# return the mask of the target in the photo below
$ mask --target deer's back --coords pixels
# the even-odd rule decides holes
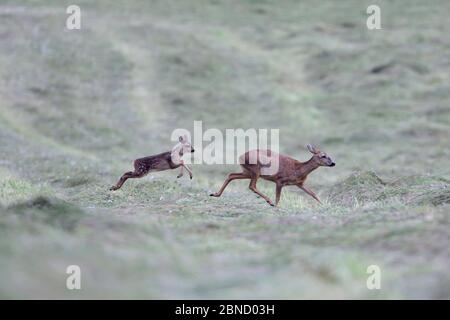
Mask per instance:
[[[159,154],[145,157],[134,160],[134,165],[136,169],[141,171],[158,170],[164,170],[171,169],[177,167],[171,160],[171,152],[165,152]]]
[[[274,179],[281,175],[289,175],[290,171],[294,170],[296,160],[288,156],[279,154],[271,150],[265,149],[258,149],[254,150],[251,150],[245,153],[239,158],[240,164],[245,170],[251,171],[255,173],[259,173],[261,177],[270,178],[275,178]]]

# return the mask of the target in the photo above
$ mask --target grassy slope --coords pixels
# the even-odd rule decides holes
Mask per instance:
[[[358,1],[335,2],[259,1],[113,1],[81,1],[83,28],[80,32],[64,32],[65,1],[1,1],[0,14],[0,297],[5,298],[313,298],[450,298],[449,166],[450,102],[449,74],[448,1],[434,1],[432,5],[417,1],[381,1],[384,30],[369,32],[365,27],[365,3]],[[296,189],[285,189],[280,208],[271,208],[251,194],[243,183],[232,184],[221,199],[210,199],[207,192],[217,188],[234,166],[194,166],[195,180],[176,180],[174,172],[155,173],[142,180],[129,182],[120,192],[111,193],[106,190],[129,165],[133,158],[162,151],[170,147],[169,135],[175,127],[192,128],[192,120],[203,120],[205,127],[232,128],[281,128],[281,150],[302,160],[308,157],[303,145],[313,141],[337,159],[337,168],[317,170],[308,182],[326,202],[320,207]],[[71,264],[81,265],[83,291],[70,292],[65,289],[65,267]],[[382,268],[382,291],[369,291],[366,287],[366,267],[374,263]],[[273,185],[261,181],[260,188],[273,198]],[[382,73],[373,74],[369,70],[382,64],[390,64]]]

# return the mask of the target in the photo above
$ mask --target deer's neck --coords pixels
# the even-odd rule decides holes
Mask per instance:
[[[305,162],[299,164],[299,168],[297,170],[297,175],[300,177],[305,177],[311,173],[313,171],[319,167],[319,166],[311,157],[311,159]]]
[[[178,145],[177,145],[172,149],[171,154],[171,158],[172,162],[176,164],[180,164],[181,163],[181,159],[183,155],[183,149]]]

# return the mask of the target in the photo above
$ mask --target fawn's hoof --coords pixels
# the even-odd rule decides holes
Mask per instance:
[[[177,178],[183,177],[182,176],[182,175],[178,175]]]
[[[270,206],[275,207],[275,204],[270,201],[267,201],[267,202]]]
[[[216,193],[213,193],[209,194],[209,196],[217,197],[217,194]]]
[[[190,176],[191,181],[193,178],[193,176]]]
[[[110,191],[114,191],[118,189],[118,188],[114,186],[109,189]]]

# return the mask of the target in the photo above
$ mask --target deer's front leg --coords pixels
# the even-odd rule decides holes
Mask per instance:
[[[311,196],[321,204],[322,204],[321,202],[314,192],[306,187],[302,185],[298,185],[299,189],[300,188],[304,191]]]
[[[184,168],[182,165],[180,168],[180,172],[177,176],[177,178],[179,178],[183,176],[184,172]]]
[[[258,190],[256,187],[256,183],[259,176],[253,176],[252,178],[251,176],[251,181],[249,187],[250,191],[251,190],[257,194],[265,200],[266,200],[267,203],[272,206],[275,206],[269,198]]]
[[[276,187],[276,197],[275,206],[277,206],[280,200],[281,193],[282,187],[282,185],[281,184],[277,184]]]
[[[181,165],[182,169],[181,169],[182,171],[184,167],[188,172],[190,176],[190,179],[194,178],[193,177],[192,171],[191,170],[188,166],[183,163]]]

